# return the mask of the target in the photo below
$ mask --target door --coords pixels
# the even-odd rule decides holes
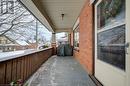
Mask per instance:
[[[95,6],[95,77],[105,86],[128,86],[129,82],[130,70],[130,57],[129,55],[130,51],[129,46],[130,40],[130,30],[127,28],[130,28],[130,19],[128,15],[130,15],[127,9],[128,7],[127,2],[128,4],[129,0],[98,0],[98,1]]]
[[[130,5],[130,0],[126,0],[126,29],[127,27],[126,34],[126,43],[130,44],[130,9],[129,11]],[[127,79],[126,77],[126,83],[127,85],[125,86],[130,86],[130,49],[129,44],[127,48],[126,61],[126,75]]]

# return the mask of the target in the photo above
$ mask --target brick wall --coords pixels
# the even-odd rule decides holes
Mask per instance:
[[[94,41],[93,37],[93,33],[94,35],[93,30],[93,9],[92,5],[89,4],[89,0],[88,0],[82,10],[79,17],[80,18],[79,27],[80,28],[79,35],[79,51],[75,50],[74,51],[74,55],[76,58],[83,66],[87,71],[89,74],[93,74],[93,64],[94,66],[93,61],[93,39]],[[71,43],[73,43],[72,41]]]

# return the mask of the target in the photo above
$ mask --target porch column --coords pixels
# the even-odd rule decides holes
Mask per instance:
[[[52,33],[52,40],[51,45],[53,48],[53,55],[56,55],[56,34],[54,33]]]
[[[71,44],[71,35],[72,34],[68,33],[68,43]]]

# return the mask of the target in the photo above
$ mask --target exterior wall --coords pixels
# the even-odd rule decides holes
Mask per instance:
[[[0,44],[10,44],[10,43],[14,44],[14,43],[4,36],[0,36]]]
[[[24,46],[20,45],[15,46],[15,50],[19,50],[32,49],[36,49],[37,48],[37,44],[33,43],[28,45],[22,45]]]
[[[83,66],[87,71],[89,74],[93,74],[93,70],[94,72],[93,67],[94,63],[93,62],[93,48],[94,50],[93,45],[93,39],[94,41],[93,37],[93,33],[94,35],[93,30],[93,7],[94,6],[90,5],[89,0],[88,0],[85,5],[80,14],[79,19],[80,17],[79,27],[80,31],[79,32],[79,48],[78,52],[77,50],[74,50],[74,55],[77,59]]]
[[[32,43],[28,45],[21,45],[16,42],[10,41],[12,40],[5,36],[0,36],[0,52],[7,52],[16,50],[20,50],[31,49],[36,49],[37,48],[37,44],[36,43]]]

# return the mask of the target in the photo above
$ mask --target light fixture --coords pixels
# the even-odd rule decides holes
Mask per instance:
[[[63,21],[63,19],[65,14],[62,13],[61,16]]]

